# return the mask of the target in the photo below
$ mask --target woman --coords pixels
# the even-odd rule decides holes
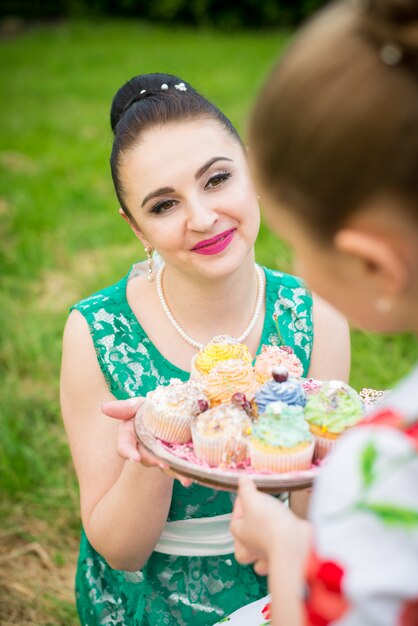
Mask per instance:
[[[64,332],[62,375],[62,410],[80,486],[83,533],[77,577],[77,602],[82,624],[142,624],[212,624],[229,611],[265,594],[265,580],[234,560],[232,539],[227,532],[233,501],[232,495],[194,485],[188,490],[161,471],[138,449],[128,456],[141,463],[127,463],[123,440],[117,453],[118,424],[100,414],[100,402],[142,395],[175,377],[187,380],[192,356],[215,335],[228,334],[243,340],[254,356],[263,344],[277,340],[277,323],[284,342],[292,346],[303,362],[305,373],[319,378],[348,377],[348,336],[346,322],[319,298],[314,301],[298,279],[255,266],[254,245],[260,223],[257,199],[248,174],[245,151],[233,126],[219,110],[177,77],[161,74],[134,77],[117,92],[112,105],[111,120],[115,137],[111,157],[111,168],[121,214],[148,253],[149,277],[133,272],[116,284],[75,305]],[[173,529],[183,537],[200,527],[202,536],[189,550],[170,541]],[[152,258],[155,249],[165,264],[154,273]]]

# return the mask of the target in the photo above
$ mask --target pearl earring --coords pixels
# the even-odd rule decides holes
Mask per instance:
[[[153,268],[154,262],[152,256],[153,250],[151,247],[147,246],[145,249],[147,258],[147,268],[148,266],[147,273],[147,278],[149,282],[153,282],[154,281]]]
[[[392,302],[389,297],[385,296],[380,296],[376,301],[375,306],[376,310],[378,313],[383,315],[389,312],[392,308]]]

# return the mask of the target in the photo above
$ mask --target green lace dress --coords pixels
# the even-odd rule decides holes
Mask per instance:
[[[178,556],[154,552],[142,570],[135,572],[116,571],[110,568],[102,557],[91,547],[83,531],[81,541],[76,581],[76,598],[81,624],[85,626],[209,626],[238,608],[265,595],[267,591],[265,578],[258,577],[251,566],[241,566],[235,560],[233,554],[198,557]],[[186,381],[189,375],[166,360],[158,351],[145,333],[132,311],[126,299],[127,280],[137,273],[136,266],[118,283],[80,302],[74,306],[85,318],[89,326],[100,366],[111,392],[118,400],[145,394],[160,384],[166,384],[173,376]],[[291,346],[302,361],[306,376],[309,365],[312,346],[312,304],[311,295],[297,278],[265,268],[266,282],[266,313],[260,345],[284,343]],[[168,521],[173,521],[222,515],[232,512],[234,494],[195,485],[185,489],[175,480]]]

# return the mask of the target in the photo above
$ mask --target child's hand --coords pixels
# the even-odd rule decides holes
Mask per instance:
[[[117,448],[118,454],[124,459],[139,463],[147,467],[158,467],[165,473],[170,476],[179,480],[185,487],[190,486],[192,481],[176,474],[169,469],[167,465],[158,459],[147,450],[137,439],[134,426],[134,420],[137,412],[141,407],[144,401],[144,397],[138,397],[125,400],[116,400],[103,403],[101,407],[103,413],[115,419],[120,420],[118,429]]]
[[[300,550],[299,543],[303,543],[302,538],[306,533],[306,528],[310,526],[298,518],[283,504],[270,496],[259,492],[252,481],[245,477],[240,480],[238,495],[234,509],[231,531],[235,539],[235,553],[237,560],[241,563],[248,563],[255,562],[256,573],[267,574],[269,567],[269,559],[284,556],[285,550],[291,558],[297,557],[296,553]]]

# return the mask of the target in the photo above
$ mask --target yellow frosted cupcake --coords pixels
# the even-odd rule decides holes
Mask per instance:
[[[303,366],[301,361],[296,355],[291,347],[285,346],[268,346],[264,345],[260,354],[257,355],[254,367],[255,376],[258,383],[262,385],[271,379],[273,368],[277,366],[284,366],[288,371],[290,377],[298,379],[303,375]]]
[[[231,359],[237,359],[250,364],[252,363],[252,357],[247,347],[243,344],[239,343],[232,337],[225,335],[221,335],[215,337],[207,344],[203,350],[193,357],[191,367],[191,378],[197,378],[208,375],[212,368],[219,363]]]
[[[183,382],[177,379],[173,379],[168,386],[160,386],[146,395],[142,417],[144,425],[158,438],[171,443],[188,443],[191,439],[191,424],[194,418],[202,411],[206,410],[209,406],[201,385],[195,381]]]
[[[280,401],[271,404],[266,408],[266,412],[261,415],[258,422],[254,424],[249,444],[249,454],[252,467],[257,470],[266,470],[281,473],[307,469],[311,466],[314,450],[314,444],[313,437],[304,418],[303,408],[299,406],[289,406]]]
[[[247,448],[248,438],[251,432],[251,421],[245,411],[232,403],[217,406],[200,414],[192,424],[192,438],[196,457],[207,462],[211,467],[227,467],[245,461],[247,454]]]
[[[213,367],[203,381],[204,391],[212,407],[219,404],[229,402],[234,394],[238,392],[243,393],[249,401],[253,398],[255,389],[255,381],[251,363],[246,362],[236,359],[230,359],[220,362]]]

